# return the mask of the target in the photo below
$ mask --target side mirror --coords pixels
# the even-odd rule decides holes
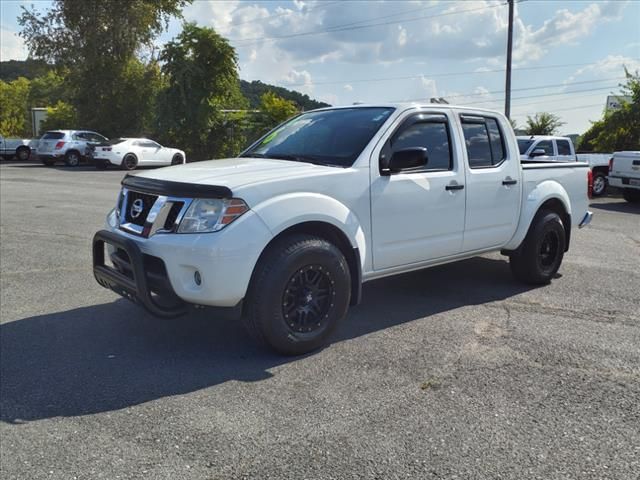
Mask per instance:
[[[537,148],[530,153],[529,157],[532,158],[542,156],[548,155],[547,154],[545,150],[541,148]]]
[[[392,173],[423,167],[428,164],[428,159],[427,148],[423,147],[413,147],[409,148],[401,149],[394,152],[391,157],[388,164],[388,172]]]

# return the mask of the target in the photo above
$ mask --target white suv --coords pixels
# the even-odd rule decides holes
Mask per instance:
[[[91,146],[107,141],[107,138],[93,131],[81,130],[56,130],[54,131],[47,131],[40,139],[37,150],[38,156],[44,165],[50,166],[55,164],[58,160],[63,160],[67,166],[79,166],[80,162],[88,158]]]

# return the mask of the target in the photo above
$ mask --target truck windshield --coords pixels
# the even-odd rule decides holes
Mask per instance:
[[[526,152],[529,148],[533,142],[533,140],[527,139],[517,139],[518,143],[519,151],[521,155],[526,153]]]
[[[240,156],[247,157],[272,158],[342,167],[350,167],[374,135],[394,110],[393,108],[379,107],[360,107],[328,110],[305,113],[286,122],[272,131]]]

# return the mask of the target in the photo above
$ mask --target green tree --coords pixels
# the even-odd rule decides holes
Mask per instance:
[[[625,69],[626,82],[621,85],[621,95],[632,97],[632,102],[624,102],[618,110],[606,112],[601,120],[594,122],[589,130],[584,134],[579,148],[584,151],[609,152],[627,150],[640,150],[640,76],[639,72],[631,73]]]
[[[534,114],[534,117],[528,116],[527,117],[525,130],[527,135],[554,135],[557,131],[558,128],[565,124],[565,123],[561,121],[559,117],[553,114],[546,112]]]
[[[50,9],[41,14],[33,7],[24,9],[18,20],[22,28],[21,33],[32,57],[69,70],[68,80],[73,97],[71,102],[77,110],[78,122],[84,127],[93,128],[109,135],[135,134],[147,129],[148,115],[153,109],[156,92],[152,90],[159,85],[159,69],[154,62],[142,62],[140,58],[153,49],[153,41],[166,27],[171,16],[180,16],[181,8],[191,0],[55,0]]]
[[[267,92],[262,95],[261,100],[260,110],[269,126],[271,128],[298,114],[298,109],[293,101],[287,100],[278,96],[272,92]]]
[[[68,103],[62,101],[58,101],[52,106],[47,106],[47,118],[42,122],[40,127],[41,131],[63,129],[72,129],[77,128],[77,113],[74,107]]]
[[[10,82],[5,82],[0,80],[0,134],[6,137],[27,137],[31,135],[30,123],[28,120],[28,105],[27,101],[30,88],[30,82],[24,76]]]
[[[180,35],[165,45],[160,57],[163,63],[162,70],[165,76],[166,86],[159,100],[158,128],[165,136],[164,140],[175,144],[186,151],[188,156],[196,160],[236,154],[245,141],[240,132],[243,118],[242,112],[230,112],[224,110],[241,110],[247,107],[246,101],[240,92],[236,52],[231,45],[211,28],[199,27],[192,23],[186,23]]]

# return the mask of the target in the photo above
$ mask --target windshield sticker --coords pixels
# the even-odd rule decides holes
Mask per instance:
[[[276,130],[267,136],[261,143],[261,145],[264,145],[270,142],[282,131],[284,127],[280,128],[281,129]]]

